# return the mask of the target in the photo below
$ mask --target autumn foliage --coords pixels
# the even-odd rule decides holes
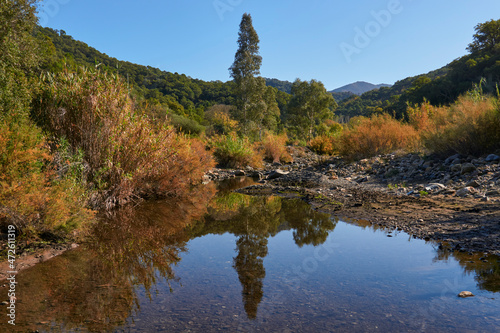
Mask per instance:
[[[340,135],[340,155],[351,160],[374,156],[381,154],[391,153],[397,150],[411,151],[417,148],[419,136],[417,132],[412,126],[403,123],[395,119],[388,115],[375,115],[370,118],[362,117],[356,117],[351,120],[347,129]]]
[[[108,75],[96,70],[82,69],[77,72],[66,70],[57,74],[47,74],[44,78],[40,92],[36,100],[34,114],[39,123],[45,130],[59,138],[65,138],[73,148],[82,150],[87,168],[84,172],[84,180],[93,192],[92,199],[93,207],[104,207],[108,209],[142,197],[151,197],[178,196],[186,193],[190,186],[200,182],[205,171],[213,165],[212,158],[201,143],[178,134],[173,127],[165,124],[156,124],[140,111],[135,108],[126,86],[119,77]]]

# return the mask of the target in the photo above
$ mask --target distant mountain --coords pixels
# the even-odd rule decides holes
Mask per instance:
[[[381,84],[375,85],[367,82],[361,81],[357,81],[357,82],[349,84],[333,90],[330,92],[335,93],[339,93],[350,92],[356,95],[361,95],[366,92],[383,87],[391,87],[391,85],[387,84]]]

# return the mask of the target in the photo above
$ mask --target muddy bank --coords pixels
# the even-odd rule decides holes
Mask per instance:
[[[16,267],[15,271],[19,272],[23,270],[50,259],[61,254],[70,249],[78,247],[77,243],[69,243],[65,244],[48,244],[41,246],[27,246],[24,248],[17,248],[14,262]],[[13,270],[9,268],[10,264],[5,257],[0,263],[0,282],[5,280],[9,275],[6,273]],[[2,243],[2,246],[6,245]]]
[[[478,252],[500,255],[500,168],[498,155],[491,155],[478,159],[453,156],[446,160],[434,160],[413,155],[398,156],[390,155],[348,164],[337,158],[308,164],[303,167],[293,164],[271,168],[269,164],[267,170],[245,172],[249,176],[257,176],[260,180],[260,184],[238,190],[238,192],[255,195],[266,195],[270,194],[300,197],[318,210],[330,213],[345,219],[361,219],[370,223],[396,230],[405,231],[413,237],[438,242],[440,247],[467,252]],[[244,170],[240,170],[237,175],[241,175]]]

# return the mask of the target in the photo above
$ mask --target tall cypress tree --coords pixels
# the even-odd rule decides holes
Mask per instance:
[[[259,54],[259,38],[252,24],[251,14],[245,13],[242,18],[240,25],[240,30],[238,36],[238,49],[236,53],[234,62],[230,68],[231,77],[238,83],[240,80],[255,76],[260,74],[260,67],[262,62],[262,58]]]
[[[236,84],[237,106],[238,113],[235,117],[241,122],[243,134],[247,135],[249,124],[253,122],[258,123],[253,118],[261,118],[259,115],[267,110],[267,106],[262,103],[266,86],[263,78],[255,76],[260,75],[260,67],[262,62],[262,58],[259,54],[259,38],[252,24],[251,14],[245,13],[241,19],[238,41],[238,49],[235,55],[235,59],[231,67],[229,68],[230,74]],[[258,128],[261,133],[261,125],[257,124]]]

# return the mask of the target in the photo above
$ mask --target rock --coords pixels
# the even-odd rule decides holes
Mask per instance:
[[[236,170],[234,173],[235,176],[245,176],[245,171],[241,170]]]
[[[450,171],[453,172],[461,172],[462,168],[462,165],[460,164],[455,164],[451,166]]]
[[[476,180],[472,180],[466,183],[467,188],[468,187],[472,187],[476,188],[480,186],[477,182]]]
[[[500,161],[500,156],[493,154],[491,154],[487,156],[485,160],[487,162],[491,162]]]
[[[458,297],[464,298],[476,296],[471,292],[469,291],[463,291],[458,294]]]
[[[446,186],[440,183],[430,183],[423,189],[428,192],[433,191],[443,190],[446,189]]]
[[[269,180],[276,179],[289,174],[289,172],[286,172],[280,169],[277,169],[273,171],[267,176],[267,180]]]
[[[498,190],[490,190],[485,193],[485,196],[490,197],[496,197],[500,196],[500,191]]]
[[[459,197],[465,197],[469,195],[474,193],[473,188],[471,187],[465,187],[457,191],[455,195]]]
[[[71,246],[72,249],[74,249],[78,247],[79,247],[79,245],[75,243],[72,243]]]
[[[264,176],[261,172],[257,171],[254,171],[249,175],[253,178],[258,178],[256,179],[261,180],[265,177]]]
[[[471,163],[466,163],[461,165],[461,174],[466,174],[474,172],[476,169],[476,167]]]
[[[453,163],[451,162],[457,159],[459,159],[460,155],[461,154],[456,154],[454,155],[453,155],[447,158],[444,163],[447,164]]]
[[[2,301],[1,304],[2,305],[7,305],[10,303],[6,301]]]

